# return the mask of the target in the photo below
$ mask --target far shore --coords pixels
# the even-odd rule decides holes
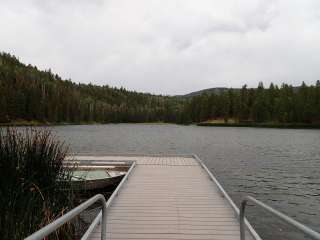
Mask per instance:
[[[301,123],[279,123],[269,122],[265,123],[249,122],[220,122],[222,121],[216,122],[205,122],[185,124],[181,124],[165,122],[104,122],[106,123],[100,122],[55,122],[57,123],[49,122],[31,121],[27,121],[21,120],[23,121],[16,121],[5,123],[0,123],[0,127],[39,127],[54,126],[89,125],[96,125],[119,124],[133,124],[140,125],[138,124],[151,125],[164,125],[168,124],[185,125],[191,125],[211,127],[242,127],[265,128],[272,128],[295,129],[320,129],[320,124],[315,124],[309,123],[311,124]]]
[[[270,123],[266,122],[267,123],[258,123],[256,122],[244,123],[238,122],[240,123],[224,123],[218,122],[220,123],[214,122],[202,122],[197,124],[197,126],[201,126],[220,127],[244,127],[263,128],[275,128],[294,129],[320,129],[320,124],[315,124],[309,123],[311,124],[301,123],[273,123],[275,122]]]
[[[177,123],[157,122],[51,122],[31,121],[27,121],[21,120],[23,121],[17,121],[2,123],[0,121],[0,127],[20,127],[26,126],[24,127],[41,126],[59,126],[78,125],[98,125],[117,124],[147,124],[151,125],[155,124],[159,125],[164,124],[162,125],[169,124],[175,124]]]

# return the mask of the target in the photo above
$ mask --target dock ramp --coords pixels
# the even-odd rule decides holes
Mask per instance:
[[[90,164],[101,164],[112,161],[131,161],[136,163],[130,171],[127,178],[121,187],[117,189],[116,196],[108,203],[107,216],[107,239],[159,239],[203,240],[207,239],[216,240],[240,240],[238,213],[237,208],[214,177],[196,156],[145,156],[104,156],[100,157],[76,156],[76,160],[92,162]],[[97,224],[88,238],[94,240],[101,239],[101,225]],[[250,235],[254,235],[256,239],[260,239],[250,225],[247,239],[254,239]]]

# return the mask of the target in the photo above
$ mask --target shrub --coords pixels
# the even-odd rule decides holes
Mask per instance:
[[[69,149],[47,130],[37,130],[31,129],[19,130],[11,128],[4,129],[0,129],[0,225],[1,239],[21,239],[31,234],[54,220],[70,210],[73,206],[73,194],[70,182],[71,176],[71,170],[63,167],[63,161]],[[70,238],[73,230],[71,224],[68,224],[58,230],[56,233],[51,235],[50,238],[59,239],[66,239]]]

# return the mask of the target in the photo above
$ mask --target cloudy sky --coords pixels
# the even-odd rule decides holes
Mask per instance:
[[[37,0],[31,1],[1,0],[0,5],[0,50],[14,54],[23,62],[35,65],[42,69],[49,69],[63,77],[78,82],[117,86],[139,91],[166,94],[180,94],[211,87],[240,87],[245,83],[254,88],[262,80],[267,87],[270,82],[298,85],[303,81],[312,85],[320,76],[320,0],[226,0],[222,1],[208,0],[71,0]]]

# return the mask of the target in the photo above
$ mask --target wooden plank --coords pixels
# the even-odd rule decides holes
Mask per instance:
[[[152,157],[142,156],[109,156],[98,158],[92,157],[95,161],[104,160],[116,160],[123,161],[132,160],[136,161],[136,166],[129,178],[112,204],[107,211],[107,239],[158,239],[205,240],[209,239],[218,240],[240,240],[239,224],[233,210],[229,204],[221,194],[214,182],[212,182],[208,175],[196,160],[191,157],[162,157],[156,156]],[[99,224],[94,231],[90,239],[100,239],[101,226]]]

